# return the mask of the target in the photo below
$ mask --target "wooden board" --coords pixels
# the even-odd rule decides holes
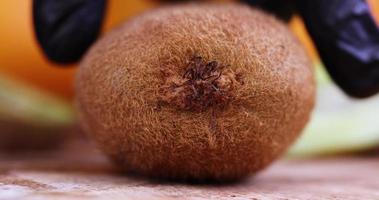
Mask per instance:
[[[59,151],[51,152],[28,154],[23,153],[18,155],[2,153],[0,157],[0,199],[110,199],[114,200],[123,199],[215,199],[335,199],[379,199],[379,157],[375,156],[357,157],[344,157],[313,160],[293,161],[283,160],[276,163],[256,177],[249,177],[246,181],[230,184],[192,184],[158,181],[119,173],[101,154],[90,145],[85,145],[81,142],[71,144]]]

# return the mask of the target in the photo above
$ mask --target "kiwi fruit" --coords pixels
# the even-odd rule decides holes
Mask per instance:
[[[238,4],[184,4],[159,8],[146,12],[123,24],[106,35],[91,48],[82,61],[77,78],[77,101],[81,122],[86,131],[112,159],[127,171],[157,178],[224,181],[240,179],[261,170],[283,153],[297,137],[307,122],[314,104],[315,87],[311,63],[303,48],[286,26],[274,17],[259,10]]]

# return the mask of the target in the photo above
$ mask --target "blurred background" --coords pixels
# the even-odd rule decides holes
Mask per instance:
[[[0,148],[13,150],[54,148],[76,133],[76,120],[73,102],[74,96],[73,83],[78,64],[72,64],[68,67],[63,67],[48,61],[45,57],[36,41],[33,30],[32,13],[32,0],[1,0],[0,5],[0,25],[1,29],[0,36]],[[375,122],[379,115],[379,99],[378,95],[365,100],[353,100],[341,92],[332,82],[324,70],[314,47],[300,18],[296,16],[289,23],[290,27],[305,46],[314,64],[317,76],[318,90],[317,104],[311,122],[307,127],[303,135],[288,153],[289,157],[307,157],[366,151],[379,148],[379,123]],[[143,11],[161,5],[157,1],[141,0],[109,0],[105,20],[102,29],[103,34],[119,23]],[[369,0],[370,5],[377,22],[379,21],[379,0]]]

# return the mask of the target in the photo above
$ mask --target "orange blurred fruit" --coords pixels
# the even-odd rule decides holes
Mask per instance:
[[[1,29],[0,36],[0,73],[24,80],[29,83],[58,95],[68,98],[73,97],[73,81],[76,68],[75,64],[69,66],[63,67],[48,61],[44,56],[35,40],[32,24],[32,0],[26,0],[19,1],[11,0],[2,0],[0,3],[0,25]],[[106,18],[103,30],[109,30],[111,27],[125,19],[153,5],[151,1],[131,0],[109,0],[108,3]]]
[[[376,19],[377,24],[379,24],[379,1],[377,0],[368,0],[368,4],[369,3],[373,14],[375,19]]]

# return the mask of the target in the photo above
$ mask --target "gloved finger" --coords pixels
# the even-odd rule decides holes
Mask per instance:
[[[334,81],[348,94],[355,97],[367,97],[379,92],[379,29],[370,12],[367,2],[363,0],[297,0],[296,4],[299,11],[311,36],[314,41],[323,62]]]
[[[106,1],[104,0],[33,0],[33,17],[34,27],[37,39],[47,57],[53,61],[60,63],[69,63],[78,61],[91,44],[92,44],[99,34],[105,11]]]
[[[279,18],[287,22],[290,20],[294,13],[295,9],[294,1],[292,0],[241,0],[242,2],[246,2],[247,4],[261,8],[273,14]]]

